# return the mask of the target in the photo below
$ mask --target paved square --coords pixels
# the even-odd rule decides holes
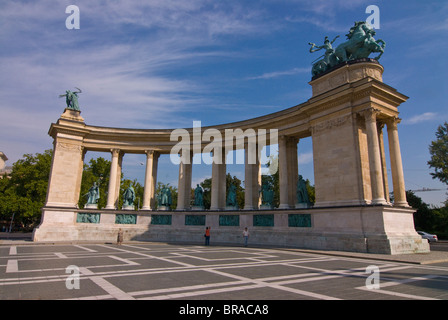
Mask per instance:
[[[111,244],[51,245],[24,244],[0,246],[0,299],[91,299],[208,300],[258,300],[367,299],[448,299],[448,267],[444,265],[418,265],[405,263],[326,255],[295,250],[241,247],[182,245],[159,243],[142,243],[136,242],[119,246]],[[372,274],[365,269],[373,264],[379,269],[380,289],[367,289],[366,281]],[[79,288],[69,289],[70,285],[74,286],[78,280]],[[77,279],[73,270],[80,272]]]

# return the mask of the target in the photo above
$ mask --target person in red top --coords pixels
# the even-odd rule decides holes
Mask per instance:
[[[210,227],[206,227],[205,233],[204,238],[205,236],[205,246],[208,246],[210,243]]]

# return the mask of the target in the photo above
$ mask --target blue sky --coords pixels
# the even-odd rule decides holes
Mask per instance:
[[[86,0],[55,1],[50,0],[20,1],[1,0],[0,5],[0,148],[7,156],[9,165],[21,158],[23,154],[41,152],[52,147],[52,140],[47,134],[50,124],[58,119],[65,106],[65,101],[57,96],[79,86],[83,91],[79,99],[82,115],[88,125],[136,128],[173,128],[192,127],[193,121],[201,121],[203,126],[238,121],[282,110],[304,102],[311,97],[311,63],[319,54],[310,54],[308,42],[321,43],[325,37],[342,36],[334,45],[339,44],[355,21],[367,19],[366,6],[374,4],[380,8],[380,27],[375,38],[387,41],[386,50],[379,62],[384,66],[383,81],[411,98],[400,107],[399,133],[407,189],[436,188],[442,191],[416,193],[428,203],[438,205],[446,199],[446,185],[431,178],[427,164],[430,157],[428,147],[438,126],[448,120],[447,95],[448,3],[444,1],[285,0],[238,1],[194,0],[133,1],[129,0],[102,1]],[[304,177],[313,181],[312,145],[309,137],[299,143],[299,170]],[[144,155],[125,155],[123,171],[125,178],[144,180]],[[161,156],[158,180],[177,186],[177,167],[170,163],[169,157]],[[65,25],[67,5],[78,5],[80,12],[80,29],[68,30]],[[193,168],[193,184],[211,176],[211,166],[199,165]],[[244,180],[244,169],[241,164],[228,167],[230,173]],[[86,160],[99,156],[109,159],[111,155],[88,152]]]

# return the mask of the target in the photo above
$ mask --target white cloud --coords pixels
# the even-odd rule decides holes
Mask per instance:
[[[310,68],[294,68],[290,70],[281,71],[277,71],[261,74],[263,75],[246,78],[249,80],[264,79],[269,79],[276,78],[284,76],[288,76],[297,74],[302,73],[308,73],[310,72]]]
[[[433,120],[437,118],[438,114],[433,112],[427,112],[422,114],[416,115],[408,119],[403,120],[403,123],[406,124],[416,124],[421,122]]]
[[[312,163],[313,159],[313,153],[311,152],[306,152],[308,153],[303,153],[298,155],[298,164],[300,165]],[[300,168],[299,169],[300,171]]]

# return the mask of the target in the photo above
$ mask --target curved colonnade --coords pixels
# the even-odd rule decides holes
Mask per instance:
[[[168,240],[192,240],[200,225],[213,225],[215,237],[223,242],[233,242],[240,229],[230,226],[253,227],[256,240],[261,244],[278,244],[314,248],[387,253],[426,252],[428,247],[414,231],[412,209],[407,205],[397,127],[399,120],[397,107],[408,98],[382,82],[383,67],[375,61],[366,60],[345,64],[311,81],[313,96],[306,102],[278,112],[252,119],[210,127],[181,129],[190,139],[172,141],[172,130],[108,128],[86,125],[79,112],[66,109],[59,120],[51,125],[49,133],[54,139],[54,153],[47,197],[40,226],[34,232],[34,241],[57,240],[64,236],[74,240],[111,239],[119,226],[127,228],[129,239]],[[101,224],[76,223],[76,217],[82,212],[92,212],[75,208],[79,198],[84,154],[89,151],[110,152],[112,161],[106,209],[101,210]],[[112,213],[116,214],[122,158],[127,153],[146,154],[143,209],[132,213],[137,217],[135,225],[117,225],[113,222]],[[194,225],[187,223],[187,218],[195,220],[195,212],[189,215],[192,161],[193,154],[213,151],[211,209],[200,213],[201,223]],[[153,211],[159,154],[171,154],[174,148],[181,153],[179,168],[178,205],[175,212],[165,213]],[[278,143],[279,154],[280,206],[275,210],[259,210],[260,167],[259,154],[263,146]],[[226,151],[245,147],[245,203],[243,211],[223,214],[225,202]],[[316,201],[313,209],[295,209],[295,203],[298,174],[297,148],[300,138],[312,137]],[[394,197],[394,203],[390,202],[383,131],[387,131]],[[238,217],[238,224],[226,224],[224,214]],[[265,225],[256,222],[259,217],[273,220]],[[305,218],[305,225],[290,223],[297,218]],[[219,141],[209,138],[211,132],[224,138]],[[244,143],[235,139],[236,134],[246,136]],[[153,223],[165,217],[169,223]],[[255,149],[255,160],[248,157]]]

